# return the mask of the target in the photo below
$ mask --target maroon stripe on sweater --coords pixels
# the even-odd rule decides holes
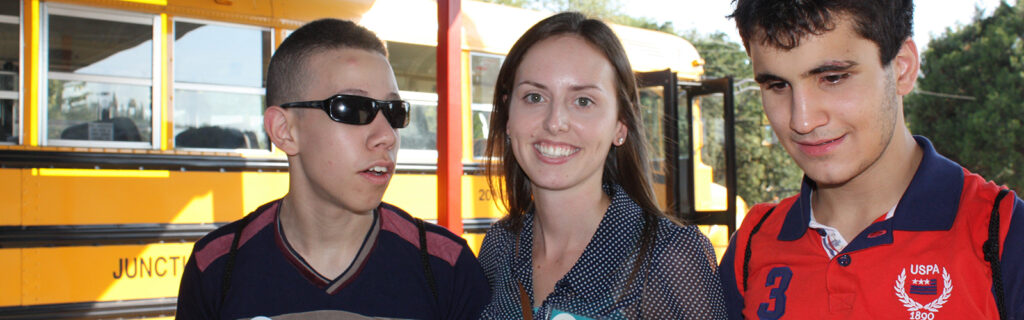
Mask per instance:
[[[417,226],[412,222],[403,218],[396,213],[383,207],[381,211],[382,225],[382,229],[395,234],[419,249],[419,235]],[[426,235],[428,253],[445,261],[451,266],[454,266],[457,261],[462,250],[462,246],[455,241],[443,235],[427,230]]]
[[[228,253],[232,244],[234,233],[230,233],[221,236],[211,241],[198,252],[195,255],[200,272],[203,272],[212,262]],[[261,212],[257,212],[252,214],[260,214],[257,218],[249,223],[242,231],[238,246],[240,248],[259,231],[274,221],[276,214],[274,214],[281,202],[277,202]],[[270,214],[262,214],[267,212],[270,211]]]

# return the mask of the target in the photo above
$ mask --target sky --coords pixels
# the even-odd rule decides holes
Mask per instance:
[[[740,42],[740,38],[735,28],[734,20],[725,18],[733,9],[732,0],[622,0],[624,12],[631,16],[652,18],[660,23],[670,21],[678,31],[696,29],[701,35],[723,30],[729,35],[729,39],[735,42]],[[987,17],[998,5],[1001,0],[916,0],[914,16],[914,39],[922,53],[931,37],[941,35],[945,28],[970,23],[975,13],[975,5],[981,6]],[[1007,0],[1012,4],[1014,0]]]

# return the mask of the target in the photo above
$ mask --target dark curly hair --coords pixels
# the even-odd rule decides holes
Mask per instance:
[[[728,17],[734,18],[745,47],[749,50],[751,41],[759,41],[764,44],[786,50],[799,46],[800,40],[809,35],[820,35],[835,28],[838,19],[852,19],[855,31],[860,35],[878,45],[881,62],[885,66],[895,57],[903,42],[912,35],[912,26],[914,5],[912,0],[733,0],[736,5],[735,11]]]

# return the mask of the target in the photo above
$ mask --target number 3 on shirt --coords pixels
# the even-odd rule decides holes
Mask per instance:
[[[778,320],[785,312],[786,297],[785,293],[792,277],[792,270],[788,267],[776,267],[771,269],[768,275],[765,287],[769,287],[778,284],[778,286],[770,290],[768,300],[774,300],[774,306],[773,310],[769,310],[769,303],[766,302],[759,305],[757,315],[762,320]]]

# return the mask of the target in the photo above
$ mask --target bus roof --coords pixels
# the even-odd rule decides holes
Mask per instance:
[[[462,6],[463,50],[504,55],[521,35],[531,26],[551,14],[536,11],[476,1],[463,1]],[[637,71],[657,71],[669,68],[678,73],[679,78],[685,80],[698,80],[703,73],[703,61],[693,45],[681,37],[662,32],[614,24],[609,24],[622,41],[633,68]],[[361,18],[359,23],[376,32],[383,40],[435,46],[437,38],[436,2],[428,0],[377,0]]]
[[[414,44],[436,46],[437,38],[437,0],[257,0],[237,1],[239,5],[223,5],[197,0],[153,0],[153,2],[166,4],[166,12],[178,16],[250,24],[274,26],[286,29],[294,29],[309,21],[324,17],[354,20],[375,32],[384,40]],[[504,55],[521,35],[532,25],[551,14],[537,11],[471,0],[463,0],[462,4],[463,50]],[[690,81],[698,80],[703,73],[703,60],[692,44],[679,36],[657,31],[614,24],[609,24],[622,41],[633,68],[637,71],[655,71],[671,69],[677,73],[680,80]],[[128,0],[144,3],[149,0]]]

